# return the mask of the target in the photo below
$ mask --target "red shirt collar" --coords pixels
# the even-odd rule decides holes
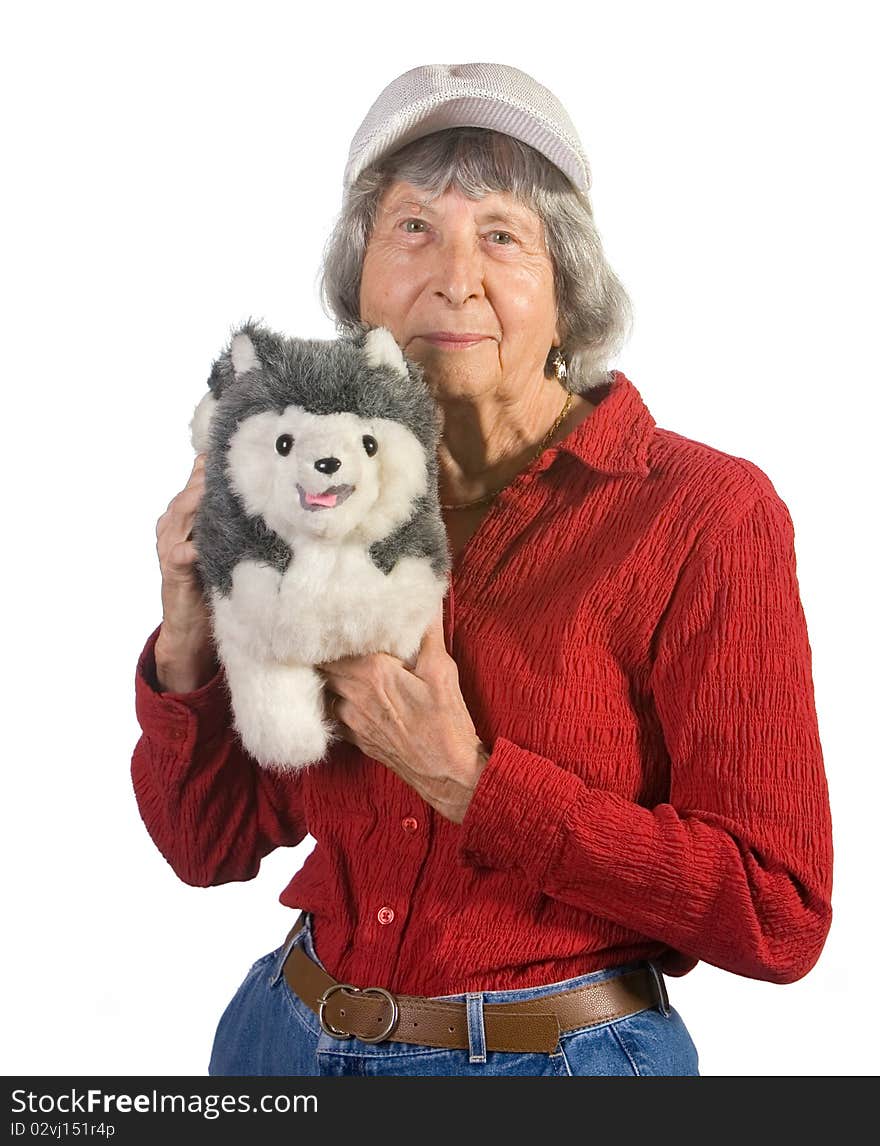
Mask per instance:
[[[557,449],[572,454],[597,471],[614,476],[633,474],[645,477],[649,472],[647,458],[650,441],[656,423],[633,383],[619,370],[615,370],[611,381],[587,392],[585,396],[598,406],[589,417],[582,421],[557,445]]]

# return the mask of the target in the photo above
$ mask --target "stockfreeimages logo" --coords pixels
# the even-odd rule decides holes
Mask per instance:
[[[148,1094],[111,1094],[98,1089],[80,1091],[74,1088],[68,1093],[57,1095],[41,1094],[17,1089],[12,1092],[12,1114],[64,1115],[91,1114],[111,1115],[135,1113],[196,1113],[210,1119],[219,1117],[220,1113],[247,1113],[257,1110],[263,1113],[317,1113],[317,1095],[261,1095],[254,1105],[249,1095],[190,1094],[186,1095],[161,1093],[155,1090]]]

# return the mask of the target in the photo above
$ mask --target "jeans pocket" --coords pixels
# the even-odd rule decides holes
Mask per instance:
[[[215,1033],[209,1064],[208,1075],[311,1075],[317,1073],[315,1056],[316,1038],[312,1030],[288,999],[293,997],[284,978],[274,991],[272,985],[274,971],[283,949],[279,947],[255,961],[222,1014]]]
[[[322,1033],[318,1016],[300,997],[292,988],[283,973],[282,973],[273,989],[279,992],[288,1013],[293,1016],[308,1035],[313,1038],[318,1039]]]
[[[633,1066],[633,1073],[642,1076],[698,1076],[698,1051],[678,1011],[672,1006],[668,1015],[664,1015],[655,1006],[611,1023],[613,1032]]]
[[[555,1057],[563,1068],[560,1073],[576,1076],[634,1076],[639,1073],[629,1055],[614,1032],[615,1023],[608,1023],[598,1027],[578,1030],[560,1036],[560,1050]]]

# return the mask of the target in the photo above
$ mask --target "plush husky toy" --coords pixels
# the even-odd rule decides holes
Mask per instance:
[[[208,392],[197,406],[190,425],[193,448],[206,452],[205,489],[193,530],[199,570],[211,608],[214,637],[229,687],[234,724],[245,748],[263,767],[283,773],[320,762],[333,738],[333,725],[324,715],[323,679],[313,665],[345,656],[384,651],[410,662],[446,593],[451,562],[437,491],[438,412],[418,365],[408,362],[389,331],[379,327],[338,341],[287,339],[250,320],[234,332],[229,345],[213,365]]]

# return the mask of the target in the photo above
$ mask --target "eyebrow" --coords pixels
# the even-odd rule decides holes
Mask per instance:
[[[496,210],[487,215],[481,215],[478,221],[489,223],[512,223],[522,225],[534,225],[534,220],[529,219],[526,215],[521,212],[514,209],[507,210],[509,211]]]
[[[506,209],[494,208],[487,214],[478,214],[478,221],[482,223],[512,223],[524,226],[534,225],[534,221],[530,219],[522,210],[515,207],[511,207]],[[396,201],[393,206],[384,209],[385,213],[392,214],[407,207],[417,213],[424,213],[428,215],[436,215],[436,212],[428,202],[408,199]]]

